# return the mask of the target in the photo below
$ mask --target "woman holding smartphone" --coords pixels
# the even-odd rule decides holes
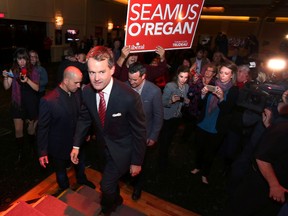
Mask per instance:
[[[187,83],[189,75],[190,68],[186,66],[180,65],[177,70],[177,74],[173,81],[167,83],[163,91],[162,101],[164,108],[164,120],[162,128],[159,139],[159,164],[160,170],[165,170],[167,167],[169,149],[171,145],[174,136],[179,126],[181,119],[182,115],[181,110],[183,106],[188,106],[189,102],[187,95],[188,89],[189,87]]]
[[[210,172],[211,167],[216,154],[223,140],[223,136],[225,132],[229,126],[231,114],[234,107],[235,107],[238,96],[238,87],[235,86],[237,67],[234,63],[230,62],[225,62],[219,67],[218,77],[215,82],[215,88],[209,90],[205,85],[201,91],[201,96],[203,104],[203,109],[201,113],[199,123],[197,124],[196,135],[196,150],[195,167],[190,173],[195,174],[201,171],[202,181],[204,184],[208,184],[208,176]]]
[[[27,134],[28,134],[30,143],[34,142],[36,122],[38,115],[38,101],[37,97],[39,88],[39,76],[36,70],[35,71],[30,63],[28,52],[25,48],[19,48],[14,52],[12,67],[9,73],[4,70],[2,74],[4,78],[3,85],[5,90],[12,89],[11,104],[11,111],[13,119],[15,131],[16,142],[18,146],[18,156],[16,162],[20,162],[23,156],[24,138],[24,123],[27,123]]]

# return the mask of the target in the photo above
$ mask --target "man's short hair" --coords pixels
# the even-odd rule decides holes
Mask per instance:
[[[133,64],[129,66],[129,73],[132,74],[139,72],[141,77],[143,75],[146,73],[146,69],[143,64],[140,63],[140,62],[137,62],[133,63]]]
[[[90,58],[92,58],[98,61],[103,61],[107,59],[108,59],[108,65],[110,69],[114,66],[114,58],[112,50],[110,48],[103,46],[95,46],[89,51],[86,57],[87,61]]]

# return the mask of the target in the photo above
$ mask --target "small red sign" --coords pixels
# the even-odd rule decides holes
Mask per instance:
[[[189,1],[185,0],[141,0],[143,1],[135,0],[129,0],[127,15],[125,45],[130,46],[131,52],[155,51],[155,47],[159,45],[166,49],[183,49],[191,47],[197,26],[204,2],[204,0],[193,0]]]

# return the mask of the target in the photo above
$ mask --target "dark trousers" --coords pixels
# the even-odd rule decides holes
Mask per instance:
[[[276,216],[280,209],[282,204],[272,200],[269,196],[269,186],[268,184],[260,173],[254,169],[253,170],[252,165],[247,172],[247,173],[235,191],[231,196],[224,211],[223,216],[272,216]]]
[[[237,155],[241,152],[242,147],[241,144],[242,138],[241,134],[231,130],[229,130],[229,131],[226,135],[223,143],[220,148],[219,153],[222,158],[227,162],[226,166],[230,166],[232,162],[236,159]]]
[[[69,179],[67,175],[67,170],[65,169],[71,165],[71,160],[69,159],[61,159],[52,157],[53,165],[55,170],[56,176],[56,178],[58,185],[61,189],[65,189],[69,187]],[[76,174],[76,178],[78,183],[81,184],[85,183],[87,180],[85,173],[85,160],[84,153],[85,152],[81,151],[79,153],[79,163],[76,165],[74,165],[75,172]]]
[[[206,177],[208,176],[215,157],[218,151],[220,145],[223,139],[223,136],[217,133],[218,134],[213,134],[203,130],[201,128],[197,127],[196,134],[196,149],[195,168],[196,168],[201,170],[201,174]]]
[[[117,207],[116,204],[117,202],[120,198],[120,189],[118,183],[120,178],[124,173],[120,172],[111,156],[107,147],[105,148],[106,164],[103,173],[101,183],[100,183],[102,195],[101,204],[103,213],[104,212],[109,212],[114,210],[113,208]]]
[[[159,140],[159,152],[158,161],[160,170],[165,170],[167,167],[168,162],[169,150],[173,140],[174,136],[176,133],[181,121],[181,118],[171,118],[173,119],[165,120],[164,120],[160,135]]]
[[[149,146],[151,147],[147,147],[146,150],[145,157],[142,165],[142,169],[140,173],[137,176],[133,177],[132,181],[133,183],[134,189],[142,190],[143,187],[145,183],[146,178],[147,174],[146,176],[147,171],[146,171],[149,165],[149,160],[151,156],[152,152],[153,154],[155,150],[155,147],[153,146]],[[158,143],[154,144],[157,145],[157,144]],[[130,176],[130,173],[129,174]]]

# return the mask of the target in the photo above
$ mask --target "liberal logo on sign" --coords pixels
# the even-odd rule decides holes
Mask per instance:
[[[131,52],[154,51],[157,45],[159,45],[166,49],[179,49],[190,48],[192,44],[199,18],[205,0],[194,0],[190,1],[184,0],[143,0],[139,3],[135,0],[130,0],[129,2],[127,16],[127,22],[125,45],[130,46]]]

